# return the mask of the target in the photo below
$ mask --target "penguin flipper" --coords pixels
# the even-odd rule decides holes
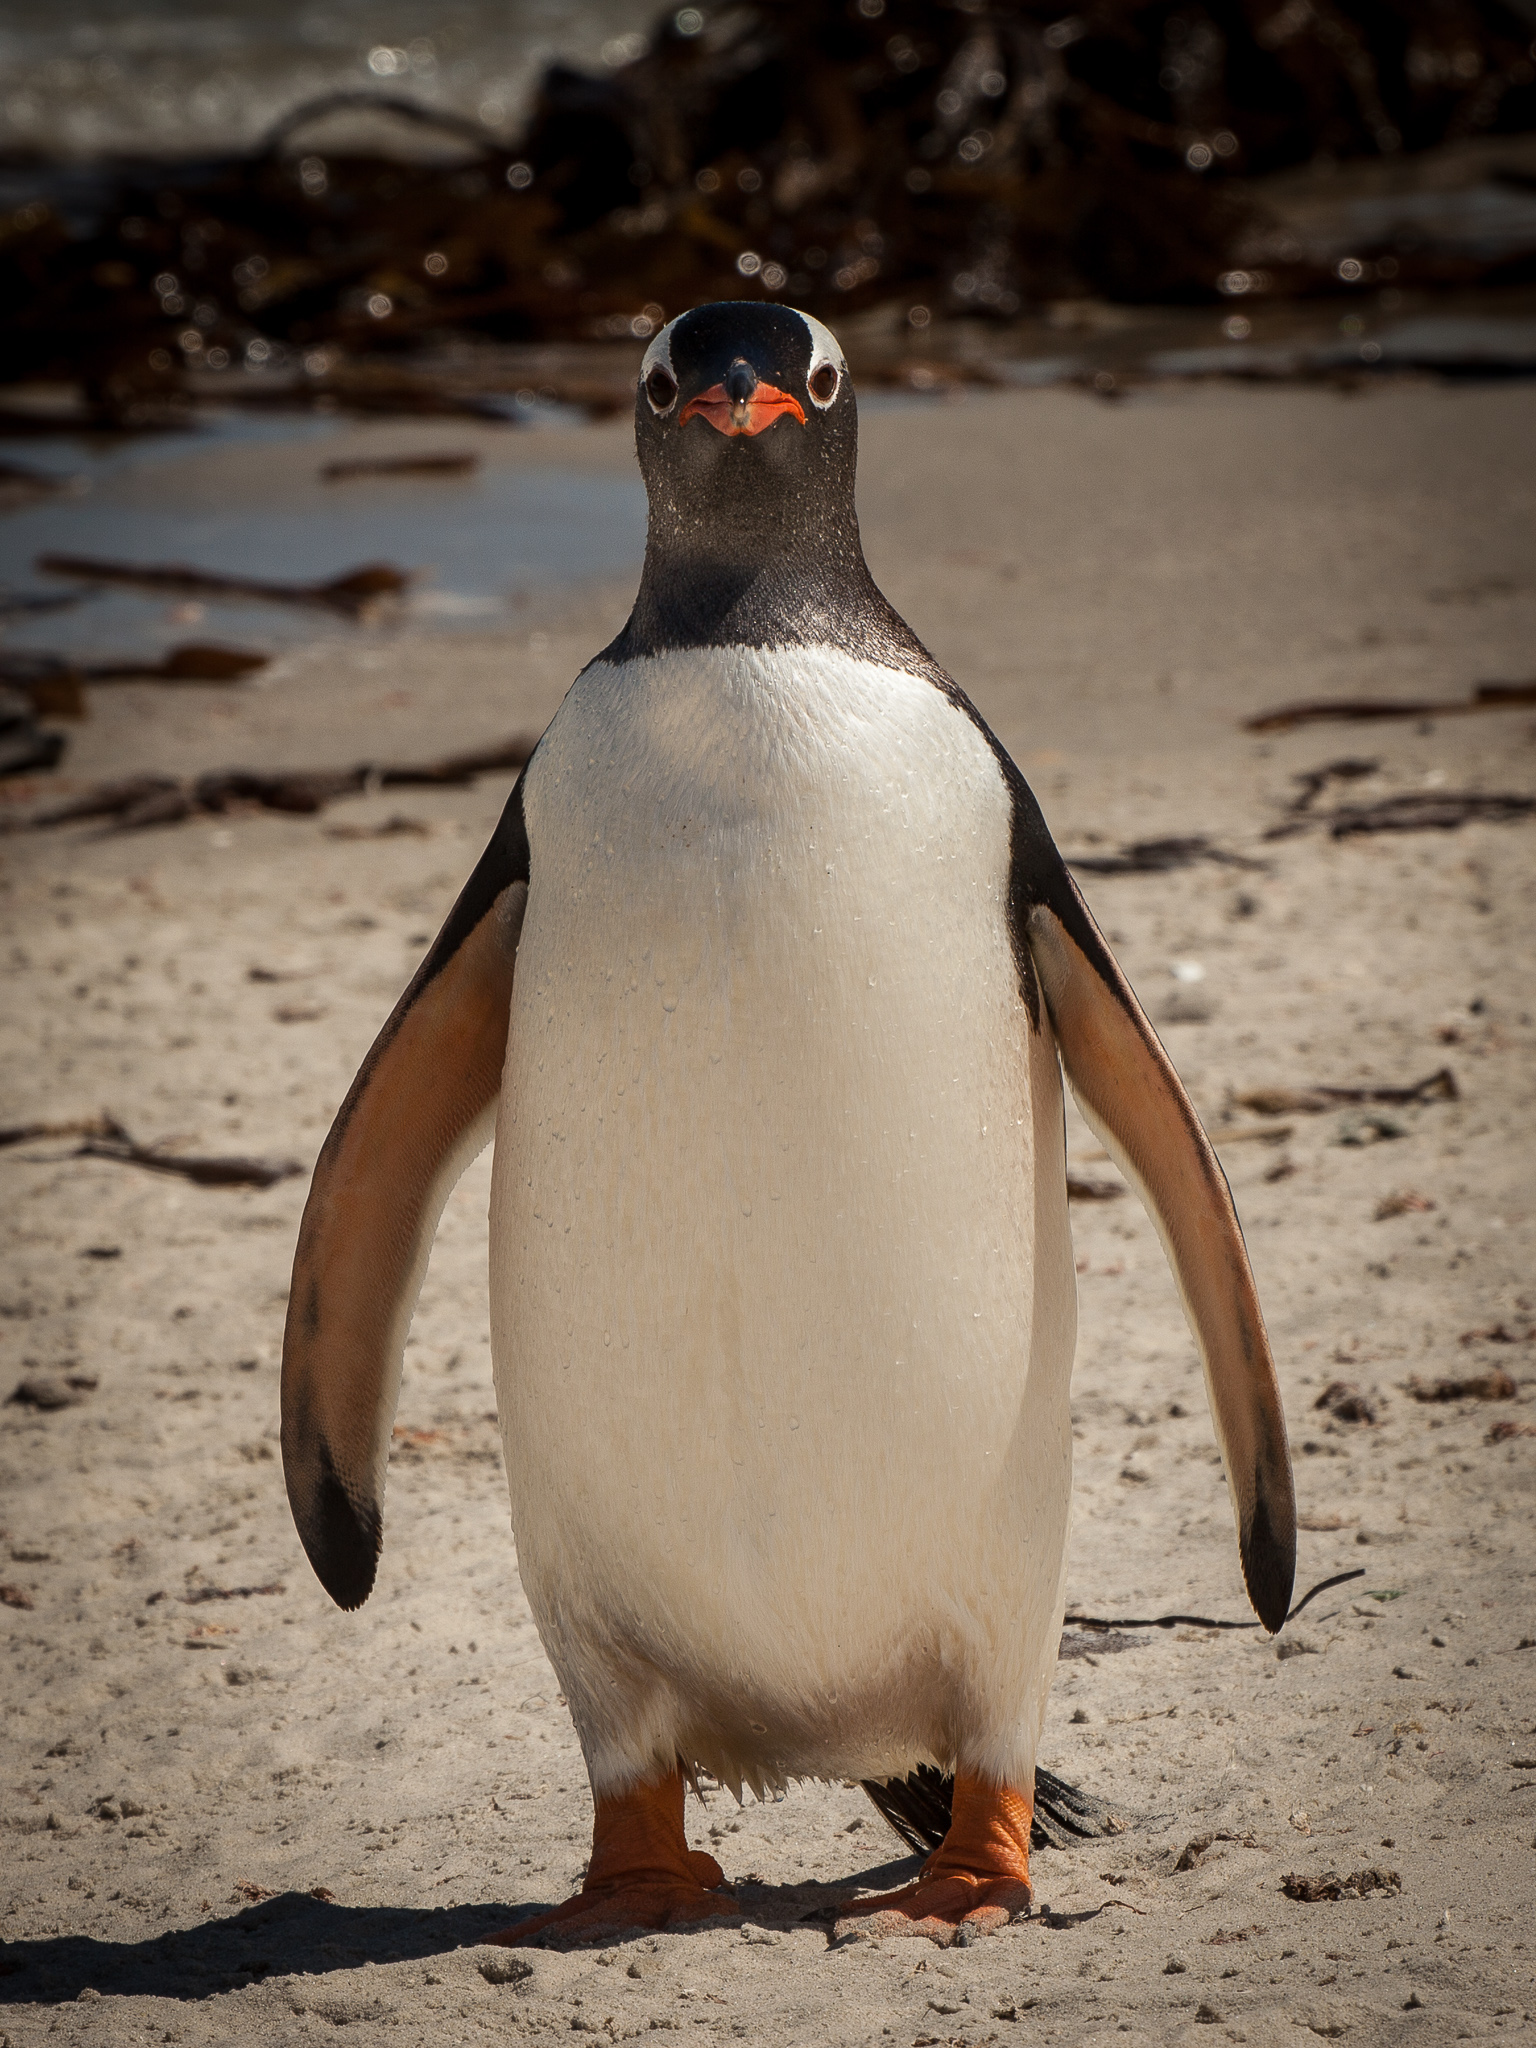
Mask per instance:
[[[1254,1608],[1267,1629],[1277,1632],[1287,1616],[1294,1580],[1296,1519],[1290,1458],[1277,1378],[1240,1225],[1224,1172],[1177,1074],[1058,855],[1044,891],[1031,890],[1024,922],[1028,948],[1044,994],[1067,1077],[1085,1118],[1137,1192],[1160,1234],[1203,1360],[1209,1402],[1231,1492],[1245,1582]]]
[[[527,896],[529,860],[519,784],[486,851],[428,954],[367,1055],[319,1155],[299,1232],[285,1330],[281,1388],[283,1461],[292,1514],[310,1561],[328,1592],[344,1610],[359,1607],[371,1592],[380,1550],[386,1468],[406,1338],[439,1218],[454,1183],[493,1134],[508,1028],[515,955]]]

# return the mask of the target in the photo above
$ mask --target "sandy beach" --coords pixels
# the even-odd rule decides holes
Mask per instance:
[[[579,1882],[591,1820],[582,1760],[519,1586],[489,1373],[484,1157],[449,1201],[407,1352],[378,1589],[357,1615],[330,1605],[292,1530],[277,1449],[277,1373],[288,1273],[310,1166],[355,1068],[478,856],[511,784],[369,793],[308,817],[244,814],[129,835],[83,827],[0,837],[0,1127],[109,1113],[145,1144],[296,1160],[304,1171],[266,1189],[203,1187],[38,1140],[0,1151],[0,1397],[42,1376],[67,1404],[0,1406],[1,2043],[415,2043],[675,2035],[780,2048],[968,2043],[1536,2041],[1536,948],[1536,818],[1334,838],[1316,816],[1415,792],[1536,792],[1533,710],[1247,733],[1244,717],[1314,696],[1455,698],[1536,673],[1536,388],[1400,382],[1355,395],[1317,388],[1154,387],[1114,405],[1065,390],[867,408],[860,508],[874,575],[1014,752],[1067,855],[1099,860],[1134,842],[1202,834],[1220,857],[1174,871],[1079,877],[1220,1147],[1247,1234],[1285,1391],[1302,1517],[1297,1587],[1359,1568],[1282,1636],[1192,1626],[1067,1635],[1041,1761],[1114,1804],[1126,1832],[1035,1858],[1036,1916],[966,1948],[830,1939],[832,1905],[915,1868],[856,1786],[803,1784],[772,1805],[691,1804],[689,1832],[738,1885],[742,1924],[575,1953],[489,1949],[482,1937]],[[624,621],[632,577],[536,589],[505,631],[324,631],[239,688],[101,688],[57,780],[427,757],[542,728],[577,671]],[[1127,1192],[1072,1207],[1081,1301],[1069,1614],[1250,1620],[1196,1356],[1152,1225]],[[488,466],[545,465],[622,480],[633,474],[628,423],[525,434],[415,423],[345,428],[325,455],[473,446]],[[191,446],[137,489],[235,496],[315,450]],[[1264,1089],[1404,1087],[1446,1068],[1455,1099],[1258,1112],[1237,1098]],[[1415,1399],[1413,1381],[1510,1377],[1506,1398]],[[1301,777],[1340,760],[1371,764],[1294,813]],[[1072,1172],[1117,1179],[1070,1111]],[[1335,1380],[1362,1398],[1320,1408]]]

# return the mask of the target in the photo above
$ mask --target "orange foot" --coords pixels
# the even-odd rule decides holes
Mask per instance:
[[[626,1929],[677,1928],[740,1912],[734,1897],[721,1891],[725,1881],[719,1865],[706,1853],[688,1850],[684,1829],[684,1784],[679,1771],[657,1784],[641,1785],[621,1795],[599,1797],[595,1804],[592,1856],[582,1890],[561,1906],[484,1939],[499,1945],[521,1945],[557,1928],[579,1941],[609,1938]]]
[[[951,1826],[942,1845],[927,1861],[918,1880],[901,1890],[856,1901],[845,1908],[836,1923],[834,1939],[854,1934],[874,1936],[923,1935],[945,1947],[954,1942],[964,1926],[985,1932],[1005,1925],[1027,1912],[1032,1896],[1028,1870],[1028,1852],[1033,1800],[1031,1794],[959,1774],[955,1783]]]

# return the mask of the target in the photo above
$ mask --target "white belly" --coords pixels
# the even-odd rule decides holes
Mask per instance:
[[[1071,1475],[1067,1388],[1076,1329],[1059,1076],[1048,1024],[1032,1034],[1007,936],[1009,798],[984,736],[930,683],[828,652],[706,650],[588,669],[572,689],[528,773],[524,798],[532,859],[497,1136],[491,1217],[493,1349],[521,1574],[600,1790],[682,1757],[756,1789],[794,1775],[886,1775],[928,1759],[1012,1777],[1031,1768],[1058,1622]]]

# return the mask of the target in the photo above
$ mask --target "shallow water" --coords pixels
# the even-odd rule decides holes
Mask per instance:
[[[37,441],[15,451],[28,466],[76,479],[80,489],[0,514],[0,592],[55,595],[77,585],[34,569],[39,554],[56,551],[278,579],[322,580],[380,560],[414,574],[403,617],[414,627],[483,629],[504,625],[517,602],[541,587],[638,572],[644,548],[645,498],[638,474],[593,474],[547,462],[486,462],[472,475],[371,477],[326,484],[318,474],[338,425],[301,417],[256,421],[234,416],[192,434],[170,434],[108,444],[82,436]],[[205,603],[99,585],[72,608],[7,620],[6,646],[73,653],[85,659],[158,654],[177,641],[218,638],[266,650],[345,627],[339,615],[311,607],[260,601]],[[227,488],[227,454],[238,447],[291,451],[295,459],[259,465],[236,492]],[[451,451],[464,440],[445,428],[440,448]]]

